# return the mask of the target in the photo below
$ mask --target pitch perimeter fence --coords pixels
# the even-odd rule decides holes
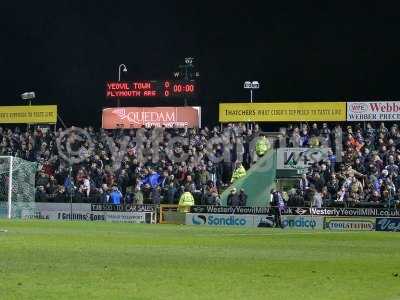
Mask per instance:
[[[240,207],[218,206],[191,206],[188,213],[179,212],[178,205],[140,205],[128,204],[124,205],[104,204],[72,203],[36,203],[35,211],[20,211],[16,217],[23,219],[39,219],[69,221],[98,221],[153,224],[157,223],[166,224],[183,224],[197,226],[257,227],[262,228],[280,227],[284,229],[317,230],[346,231],[393,231],[400,232],[400,209],[372,208],[342,208],[334,207],[326,208],[304,207],[289,207],[282,209],[275,207]],[[0,202],[0,217],[6,217],[6,202]]]

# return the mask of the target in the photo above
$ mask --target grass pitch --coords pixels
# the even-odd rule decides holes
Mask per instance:
[[[262,228],[258,229],[197,227],[165,225],[139,225],[131,224],[35,221],[10,221],[0,220],[0,229],[7,230],[0,233],[0,299],[192,299],[390,299],[400,299],[400,233],[370,232],[312,232],[286,231]]]

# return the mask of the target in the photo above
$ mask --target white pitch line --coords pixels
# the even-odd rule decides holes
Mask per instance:
[[[335,232],[328,231],[324,232],[286,232],[266,233],[221,233],[217,234],[215,233],[211,234],[207,234],[195,235],[196,236],[209,236],[207,237],[214,236],[264,236],[285,235],[305,235],[326,234],[334,234],[338,233],[342,234],[347,233],[351,233],[360,232],[358,231],[341,231]]]
[[[234,234],[226,233],[228,234],[223,234],[221,235],[234,236],[265,236],[282,235],[296,235],[309,234],[313,234],[311,233],[262,233],[258,234],[254,233],[242,233]]]

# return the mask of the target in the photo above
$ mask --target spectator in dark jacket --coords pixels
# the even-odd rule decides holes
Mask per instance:
[[[274,189],[272,189],[271,192],[271,201],[270,206],[271,204],[271,209],[275,217],[275,221],[276,227],[280,227],[283,228],[282,225],[281,218],[281,214],[285,207],[285,205],[281,192],[278,191]]]
[[[41,202],[46,202],[48,198],[48,197],[45,190],[44,186],[38,186],[36,193],[36,201]]]
[[[150,197],[151,199],[151,203],[155,205],[156,205],[160,204],[161,200],[160,191],[160,187],[158,186],[156,187],[151,189]]]
[[[227,198],[227,205],[230,206],[234,207],[236,206],[240,206],[240,199],[238,194],[236,188],[233,188]]]
[[[337,178],[335,173],[332,173],[331,176],[330,180],[327,183],[327,190],[331,197],[331,198],[336,199],[337,194],[340,188],[338,179]]]
[[[176,202],[178,190],[177,189],[175,186],[174,182],[170,182],[165,194],[165,199],[164,199],[166,203],[170,204],[174,204]]]
[[[239,195],[239,205],[242,206],[246,206],[248,196],[247,195],[244,190],[245,189],[241,189]]]
[[[204,204],[208,205],[219,206],[221,205],[221,202],[217,192],[213,191],[214,192],[209,192],[206,196],[206,203]]]
[[[323,187],[325,186],[325,182],[323,178],[321,177],[319,173],[315,173],[313,179],[313,184],[315,188],[318,192],[321,192]]]

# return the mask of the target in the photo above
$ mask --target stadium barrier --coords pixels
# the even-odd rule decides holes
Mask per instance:
[[[128,204],[124,205],[77,203],[44,203],[36,203],[35,212],[26,212],[21,218],[26,219],[68,220],[85,221],[95,221],[141,223],[153,224],[158,222],[162,224],[182,224],[200,226],[261,227],[276,227],[276,207],[239,207],[217,206],[192,206],[189,213],[182,213],[178,211],[178,205],[140,205]],[[320,230],[341,231],[389,231],[400,232],[400,209],[372,208],[324,208],[302,207],[290,207],[282,210],[280,216],[282,229]],[[0,202],[0,208],[5,206],[5,202]]]
[[[290,207],[281,211],[281,225],[283,229],[319,230],[342,231],[400,231],[400,210],[393,210],[381,208],[330,208]],[[185,220],[185,224],[189,225],[204,226],[222,226],[245,227],[275,227],[277,222],[275,213],[277,208],[269,207],[235,207],[213,206],[193,206],[190,213],[186,214]]]
[[[59,220],[92,221],[120,222],[133,223],[142,223],[153,224],[157,222],[157,206],[151,205],[123,205],[101,204],[77,203],[52,203],[40,202],[36,204],[34,212],[28,212],[22,215],[22,219],[36,219]]]
[[[345,217],[400,217],[400,209],[374,208],[353,208],[331,207],[315,208],[317,207],[287,207],[281,210],[282,216],[322,216]],[[189,209],[191,213],[203,213],[226,214],[273,214],[276,208],[277,207],[247,207],[215,206],[193,206]]]

